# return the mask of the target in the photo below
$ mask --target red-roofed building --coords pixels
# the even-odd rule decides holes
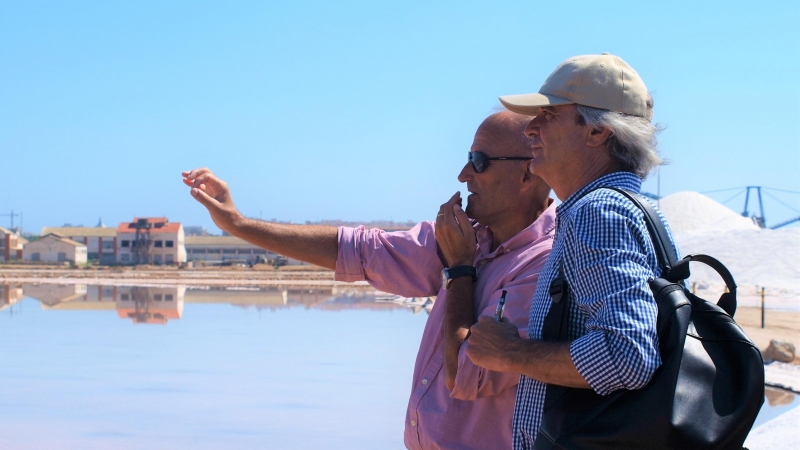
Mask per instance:
[[[167,218],[134,218],[133,222],[122,222],[117,229],[117,262],[124,264],[175,264],[186,262],[185,236],[182,224],[177,222],[169,222]]]
[[[23,245],[28,242],[14,231],[1,227],[0,228],[0,262],[6,262],[16,260],[21,260],[23,257]]]

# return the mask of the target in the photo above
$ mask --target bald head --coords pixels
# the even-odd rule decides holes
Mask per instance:
[[[531,138],[527,137],[524,132],[527,125],[530,121],[531,117],[519,114],[509,111],[502,111],[493,114],[486,118],[481,124],[476,132],[476,138],[489,139],[500,145],[504,150],[504,156],[531,156]]]

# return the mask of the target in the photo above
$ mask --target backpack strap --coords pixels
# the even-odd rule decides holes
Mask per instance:
[[[620,193],[632,201],[643,213],[662,271],[661,277],[675,283],[681,282],[690,277],[689,262],[696,261],[706,264],[716,271],[724,280],[728,291],[722,294],[717,304],[721,308],[732,318],[735,313],[737,304],[736,293],[737,287],[731,273],[719,260],[707,255],[690,255],[677,262],[676,250],[672,245],[665,227],[651,204],[644,197],[629,191],[611,187],[607,188]]]
[[[542,339],[545,341],[561,341],[567,337],[561,334],[566,334],[568,315],[566,311],[568,307],[568,285],[564,273],[563,266],[563,262],[559,261],[559,270],[558,275],[551,283],[549,291],[552,303],[543,324],[542,331]]]
[[[652,205],[640,195],[627,190],[611,187],[600,186],[583,194],[584,196],[597,189],[608,189],[620,193],[632,202],[636,207],[642,211],[647,228],[656,253],[658,263],[662,270],[662,278],[674,282],[686,279],[689,275],[688,261],[684,264],[678,264],[676,250],[672,244],[665,227]],[[559,274],[551,283],[550,287],[551,305],[542,327],[542,340],[547,341],[557,341],[565,339],[568,327],[568,287],[563,268],[563,261],[559,261]],[[735,307],[735,293],[733,301]]]
[[[675,282],[689,278],[688,263],[683,271],[673,271],[677,262],[677,254],[664,225],[651,203],[638,194],[622,189],[611,187],[606,187],[606,189],[612,190],[621,194],[627,198],[639,209],[643,212],[644,219],[654,247],[659,265],[662,270],[662,277],[670,281]],[[683,273],[677,273],[685,271],[685,277]]]

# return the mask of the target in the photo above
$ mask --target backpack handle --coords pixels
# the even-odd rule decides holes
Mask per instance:
[[[694,261],[704,263],[716,271],[723,279],[729,292],[723,293],[716,304],[733,318],[737,306],[736,291],[737,287],[731,273],[721,262],[711,256],[700,254],[687,256],[681,260],[677,260],[677,251],[671,241],[664,225],[651,203],[638,194],[622,189],[611,187],[599,187],[595,189],[608,189],[619,193],[631,201],[637,208],[641,210],[655,251],[659,266],[662,270],[661,277],[671,283],[681,284],[682,289],[686,289],[682,281],[690,277],[689,262]],[[551,283],[549,291],[552,303],[543,323],[542,332],[542,337],[544,341],[560,340],[562,335],[568,327],[568,318],[566,312],[567,294],[568,286],[563,269],[563,263],[559,261],[559,274]]]
[[[612,187],[605,187],[621,194],[633,202],[643,213],[645,222],[649,232],[662,272],[662,278],[674,283],[681,282],[690,277],[689,262],[696,261],[706,264],[716,271],[723,279],[729,292],[723,293],[717,303],[729,316],[733,317],[737,306],[736,291],[737,287],[730,271],[718,260],[710,256],[701,254],[695,255],[690,255],[677,262],[676,249],[672,245],[665,227],[651,203],[639,195],[629,191]]]
[[[736,296],[737,290],[737,286],[731,273],[719,260],[710,256],[702,254],[690,255],[677,262],[673,268],[673,272],[680,273],[686,272],[686,279],[690,275],[689,268],[689,262],[694,261],[704,263],[716,271],[722,278],[728,290],[721,295],[717,305],[725,311],[729,316],[733,317],[737,307],[737,301]]]

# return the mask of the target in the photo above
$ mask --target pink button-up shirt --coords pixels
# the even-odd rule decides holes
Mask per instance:
[[[441,273],[443,265],[434,236],[434,222],[423,222],[408,231],[388,233],[377,229],[339,227],[339,248],[335,278],[340,281],[366,280],[377,289],[407,297],[438,295],[424,330],[414,369],[412,390],[407,410],[404,440],[409,449],[510,449],[512,420],[519,375],[489,371],[474,365],[466,355],[468,340],[461,346],[454,389],[451,393],[445,385],[443,328],[447,292],[442,285]],[[491,252],[492,234],[486,226],[475,225],[478,244],[475,259],[478,275],[474,288],[474,305],[476,314],[493,316],[502,291],[507,290],[504,316],[518,327],[522,336],[527,337],[529,311],[538,278],[551,249],[555,226],[555,204],[553,203],[534,223]]]

